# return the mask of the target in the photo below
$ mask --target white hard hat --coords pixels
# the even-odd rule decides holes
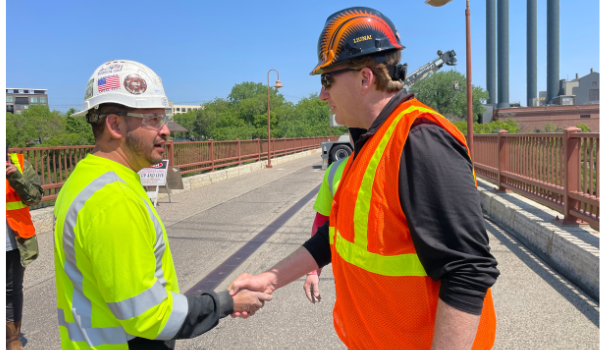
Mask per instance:
[[[156,73],[146,66],[138,62],[125,60],[111,60],[96,69],[87,84],[85,92],[85,99],[82,111],[71,115],[75,117],[85,116],[90,109],[95,108],[104,103],[115,103],[134,108],[164,108],[168,107],[168,100],[165,94],[161,79]]]

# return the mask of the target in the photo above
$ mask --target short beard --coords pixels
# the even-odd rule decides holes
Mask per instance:
[[[154,139],[150,145],[150,149],[144,151],[144,140],[143,140],[130,131],[128,131],[126,135],[125,143],[129,149],[137,159],[142,159],[151,165],[155,165],[162,161],[162,157],[154,158],[152,154],[153,154]]]

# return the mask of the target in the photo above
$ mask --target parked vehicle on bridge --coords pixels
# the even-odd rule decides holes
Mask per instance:
[[[337,141],[324,142],[321,144],[322,148],[322,159],[327,161],[328,165],[329,165],[338,160],[343,159],[350,155],[353,151],[353,147],[350,141],[349,133],[344,133],[346,134],[341,135]]]
[[[439,70],[445,65],[452,66],[456,65],[457,59],[455,58],[456,54],[454,50],[450,50],[444,53],[440,50],[437,51],[438,58],[435,59],[420,67],[414,72],[407,76],[404,80],[404,88],[409,88],[417,82],[424,79]],[[336,141],[321,142],[322,152],[322,158],[324,162],[327,162],[327,166],[340,159],[342,159],[348,156],[352,153],[353,148],[348,134],[344,134]],[[335,122],[335,115],[330,115],[330,125],[333,126],[341,126]]]

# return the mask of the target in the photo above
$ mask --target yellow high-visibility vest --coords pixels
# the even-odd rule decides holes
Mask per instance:
[[[61,190],[55,206],[54,249],[58,315],[62,349],[128,349],[127,342],[135,337],[160,340],[171,340],[180,329],[188,311],[187,298],[179,292],[175,270],[165,228],[141,185],[139,175],[130,169],[110,160],[89,154],[76,167]]]
[[[316,198],[313,208],[322,215],[326,216],[330,215],[333,198],[339,184],[341,180],[344,168],[349,157],[347,157],[331,164],[326,171],[324,175],[324,178]]]

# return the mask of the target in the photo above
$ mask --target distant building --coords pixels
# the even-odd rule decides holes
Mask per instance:
[[[176,105],[171,103],[173,102],[169,102],[169,104],[172,110],[173,115],[175,115],[185,113],[190,111],[193,110],[203,109],[203,105]]]
[[[572,98],[572,101],[567,100],[571,105],[570,101],[574,105],[585,105],[599,102],[599,88],[598,84],[600,80],[600,74],[591,69],[589,74],[580,78],[578,74],[576,74],[576,78],[570,81],[564,79],[560,80],[559,92],[559,96],[553,100],[553,104],[561,105],[565,105],[565,98]]]
[[[169,105],[168,108],[165,108],[165,112],[168,117],[172,117],[173,115],[173,102],[171,101],[169,101],[168,104]]]
[[[48,100],[47,89],[43,89],[11,88],[6,88],[6,112],[14,114],[20,114],[23,110],[28,109],[30,105],[43,104],[48,105]]]
[[[546,104],[545,100],[546,102],[547,95],[547,91],[540,91],[539,94],[539,98],[537,98],[537,102],[536,106],[546,105],[544,104]]]
[[[592,132],[599,132],[599,105],[597,101],[596,104],[576,105],[563,105],[531,107],[513,108],[498,109],[494,111],[494,120],[507,121],[511,119],[517,122],[519,125],[521,133],[542,131],[547,124],[553,124],[559,129],[563,130],[571,126],[575,126],[581,123],[585,124],[590,128]]]
[[[192,110],[196,110],[204,108],[202,105],[176,105],[171,101],[168,102],[168,107],[164,109],[167,116],[172,117],[179,114],[185,113]]]

